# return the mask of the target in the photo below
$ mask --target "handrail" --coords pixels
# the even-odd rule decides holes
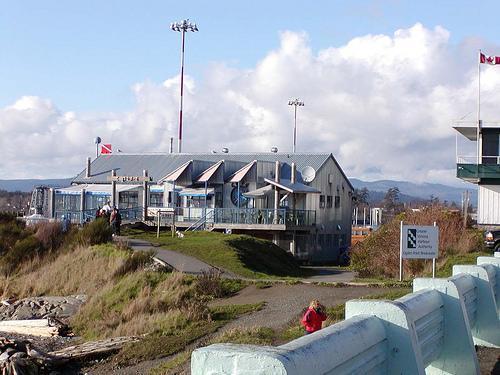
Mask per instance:
[[[209,218],[209,215],[214,215],[214,209],[211,209],[205,213],[202,217],[192,224],[185,230],[188,231],[194,231],[199,229],[204,225],[206,226],[207,219]]]

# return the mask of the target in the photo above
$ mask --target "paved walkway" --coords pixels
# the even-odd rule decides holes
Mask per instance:
[[[128,239],[123,238],[133,250],[144,251],[153,250],[156,254],[156,258],[166,263],[176,270],[182,272],[189,274],[199,274],[209,271],[215,267],[203,262],[196,258],[177,252],[161,248],[157,246],[153,246],[150,242],[143,240],[127,238]]]
[[[235,278],[236,276],[227,271],[208,264],[194,257],[170,250],[165,249],[158,246],[153,246],[149,241],[123,237],[116,238],[127,241],[130,248],[139,251],[146,251],[151,250],[155,252],[158,259],[167,264],[176,270],[188,274],[199,274],[209,271],[214,268],[222,271],[224,277]],[[307,283],[315,282],[343,282],[347,283],[352,281],[355,277],[355,273],[336,267],[307,267],[318,271],[316,275],[300,280]]]

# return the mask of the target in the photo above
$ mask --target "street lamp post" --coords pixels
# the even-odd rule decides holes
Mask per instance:
[[[293,153],[297,152],[296,151],[296,147],[297,129],[297,107],[300,106],[304,106],[304,102],[300,101],[297,97],[293,100],[289,100],[288,105],[293,106],[294,106],[294,122],[293,141]]]
[[[178,22],[171,23],[170,28],[174,31],[181,32],[181,53],[180,92],[180,99],[179,122],[178,150],[178,154],[182,152],[182,122],[183,116],[182,112],[183,106],[183,83],[184,61],[185,38],[185,34],[187,31],[198,32],[197,24],[189,22],[189,18]]]

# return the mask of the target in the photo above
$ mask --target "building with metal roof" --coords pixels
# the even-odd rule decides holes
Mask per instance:
[[[186,230],[202,229],[243,233],[270,239],[299,258],[313,262],[336,262],[350,244],[351,202],[354,189],[331,153],[197,153],[167,154],[129,154],[117,153],[101,155],[91,162],[89,158],[85,167],[72,182],[72,186],[52,191],[51,216],[58,217],[65,215],[79,221],[91,219],[98,208],[109,202],[120,209],[125,219],[140,220],[153,223],[153,218],[163,218],[163,224]]]

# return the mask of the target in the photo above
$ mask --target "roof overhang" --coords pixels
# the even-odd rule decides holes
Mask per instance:
[[[222,181],[217,181],[217,177],[221,177],[217,172],[221,170],[223,166],[225,160],[221,160],[208,168],[198,177],[196,182],[200,183],[203,182],[216,182],[223,183],[223,179]]]
[[[264,198],[269,195],[272,194],[273,190],[274,190],[272,185],[267,185],[265,186],[252,191],[246,192],[242,194],[244,197],[251,198]]]
[[[214,193],[214,188],[206,188],[208,189],[200,188],[185,188],[178,193],[179,196],[201,197],[202,197],[215,194]]]
[[[287,191],[294,194],[302,193],[303,194],[318,194],[322,192],[312,187],[297,182],[293,183],[289,180],[282,179],[278,182],[270,179],[265,178],[264,181],[283,190]]]
[[[477,127],[465,126],[454,126],[453,128],[461,134],[468,139],[472,141],[477,141]]]
[[[112,184],[81,184],[79,185],[73,185],[65,188],[55,189],[55,194],[72,195],[80,195],[83,189],[85,193],[91,195],[111,195],[112,191]],[[140,185],[118,184],[116,186],[116,193],[142,188],[142,186]]]
[[[174,182],[181,178],[182,176],[188,169],[192,164],[194,160],[190,160],[176,169],[175,170],[159,180],[158,183],[169,182]]]
[[[242,181],[245,177],[252,169],[257,162],[258,161],[254,160],[243,167],[237,171],[232,175],[229,177],[228,182],[233,183],[237,183]]]

